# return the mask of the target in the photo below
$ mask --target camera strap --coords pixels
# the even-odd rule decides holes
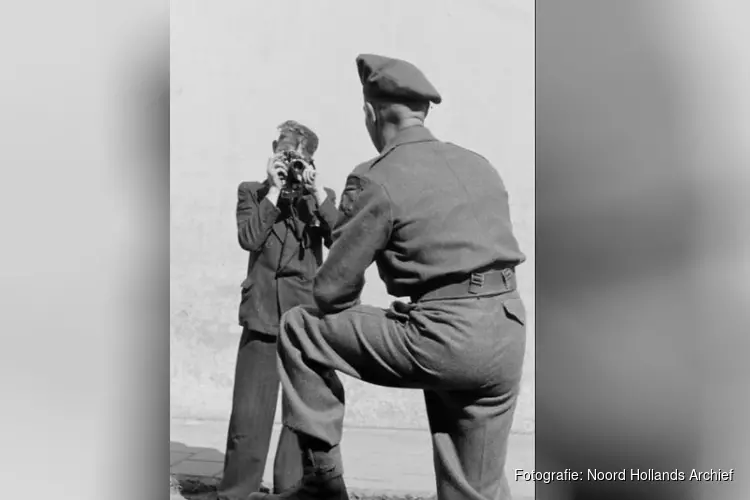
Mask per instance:
[[[289,216],[284,221],[287,230],[287,234],[282,245],[282,249],[278,267],[277,273],[284,269],[296,256],[301,260],[305,254],[305,224],[300,221],[298,212],[294,203],[291,203]],[[285,253],[286,247],[289,241],[289,235],[290,231],[297,240],[297,251],[290,256],[285,262],[282,260]]]

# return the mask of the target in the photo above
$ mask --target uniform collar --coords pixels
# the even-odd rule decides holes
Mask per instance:
[[[384,148],[380,156],[384,156],[397,147],[404,144],[436,141],[437,140],[427,128],[422,125],[416,125],[401,130]]]

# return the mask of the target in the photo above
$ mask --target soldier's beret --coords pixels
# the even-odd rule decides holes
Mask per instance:
[[[360,54],[356,60],[359,76],[363,89],[364,97],[371,99],[381,99],[386,100],[412,102],[416,101],[431,102],[438,104],[443,100],[440,94],[419,69],[409,62],[393,58],[372,54]]]

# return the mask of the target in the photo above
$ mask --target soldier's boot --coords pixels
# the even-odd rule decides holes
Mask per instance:
[[[279,494],[254,493],[249,496],[247,500],[349,500],[344,481],[342,464],[339,446],[326,450],[322,446],[303,448],[303,477],[297,486]]]

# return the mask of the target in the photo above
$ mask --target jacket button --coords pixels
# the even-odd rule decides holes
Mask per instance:
[[[273,241],[268,241],[265,246],[268,248],[271,248],[273,245]]]

